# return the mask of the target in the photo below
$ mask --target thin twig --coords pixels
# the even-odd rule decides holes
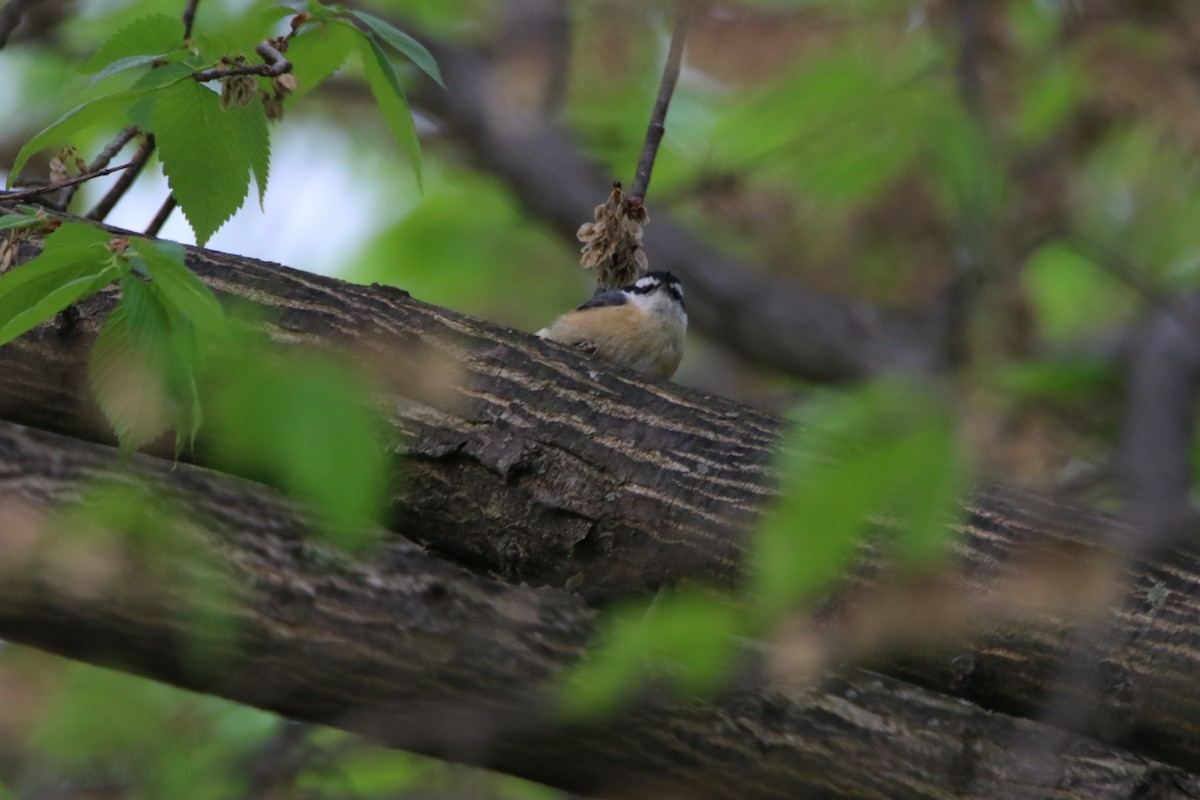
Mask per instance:
[[[259,75],[269,77],[276,77],[292,70],[292,64],[283,56],[281,52],[268,42],[264,41],[257,46],[256,52],[267,63],[259,64],[250,64],[226,68],[217,68],[194,73],[193,78],[199,82],[205,82],[222,78],[241,75]]]
[[[177,206],[177,201],[172,193],[165,200],[144,233],[148,237],[156,237],[171,214]]]
[[[116,138],[106,146],[102,150],[88,167],[88,173],[95,173],[107,167],[111,161],[119,152],[138,132],[138,128],[130,125],[120,132]],[[65,188],[58,199],[58,207],[62,210],[66,210],[81,184],[77,183]]]
[[[665,120],[671,98],[680,72],[685,41],[692,11],[688,0],[682,0],[679,6],[678,15],[660,85],[658,96],[650,118],[644,145],[638,164],[630,196],[643,201],[647,192],[657,151],[665,132]]]
[[[132,161],[125,164],[77,176],[43,186],[19,191],[0,193],[0,200],[7,202],[22,200],[57,191],[64,188],[85,182],[89,180],[119,171],[128,169],[135,165]]]
[[[155,145],[153,134],[147,134],[142,144],[132,159],[132,168],[123,173],[106,195],[86,214],[87,218],[96,221],[103,221],[141,172],[153,152]]]
[[[0,11],[0,48],[6,46],[12,33],[19,25],[27,9],[35,4],[36,0],[9,0]]]
[[[188,0],[183,13],[184,35],[185,40],[191,39],[199,0]]]

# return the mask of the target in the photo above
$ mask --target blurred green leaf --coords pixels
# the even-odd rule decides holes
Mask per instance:
[[[899,382],[883,381],[860,390],[806,403],[787,437],[779,467],[783,476],[780,501],[767,515],[756,539],[751,559],[753,579],[751,595],[758,613],[768,619],[828,589],[841,575],[862,536],[872,529],[870,515],[888,517],[900,558],[923,561],[940,553],[955,509],[953,502],[965,484],[964,466],[958,453],[952,424],[938,399]]]
[[[420,144],[405,94],[391,61],[373,37],[362,36],[359,41],[359,49],[362,63],[371,90],[389,128],[408,156],[417,179],[418,189],[423,186]]]
[[[182,245],[170,241],[133,238],[127,253],[146,276],[152,279],[154,291],[175,317],[189,320],[198,330],[210,335],[223,336],[228,328],[224,312],[215,296],[186,265],[186,250]]]
[[[1054,132],[1074,111],[1083,96],[1084,80],[1084,71],[1075,61],[1059,59],[1042,69],[1031,70],[1023,90],[1018,93],[1019,105],[1016,114],[1014,136],[1027,145],[1037,144]]]
[[[70,305],[100,290],[118,278],[121,270],[107,246],[111,234],[95,226],[82,223],[66,222],[48,236],[42,252],[29,262],[0,276],[0,344],[6,343],[44,322]]]
[[[1073,176],[1072,197],[1076,231],[1083,240],[1136,270],[1139,278],[1165,291],[1194,287],[1200,282],[1200,240],[1195,236],[1196,220],[1200,218],[1200,174],[1193,156],[1184,152],[1161,136],[1149,130],[1134,128],[1116,131],[1091,152],[1083,169]]]
[[[1061,243],[1053,242],[1043,246],[1031,255],[1024,268],[1023,277],[1039,328],[1049,340],[1063,341],[1076,337],[1099,326],[1109,325],[1128,317],[1135,307],[1137,297],[1130,289],[1119,282],[1097,264],[1074,249]]]
[[[364,536],[370,526],[376,524],[383,506],[387,462],[378,418],[366,405],[368,395],[364,384],[353,372],[327,358],[288,359],[258,343],[231,346],[231,357],[223,359],[206,404],[210,434],[207,440],[219,462],[237,472],[259,476],[311,505],[323,524],[322,531],[340,546],[351,551],[374,543]]]
[[[443,88],[445,85],[436,61],[430,52],[418,41],[379,17],[356,9],[350,14],[367,25],[374,34],[384,43],[405,56]]]
[[[33,216],[28,216],[21,214],[7,214],[0,217],[0,230],[5,230],[34,228],[42,226],[46,224],[46,220]]]
[[[685,695],[714,692],[730,667],[736,652],[734,636],[740,630],[737,610],[727,600],[694,592],[665,593],[647,607],[629,607],[609,615],[600,646],[583,661],[565,675],[560,690],[561,710],[569,717],[586,717],[612,710],[638,691],[644,678],[648,676],[664,679]]]
[[[1066,403],[1074,402],[1096,394],[1115,395],[1119,390],[1120,376],[1113,362],[1105,359],[1074,359],[1017,362],[1005,365],[984,376],[985,383],[997,389],[1014,402],[1032,399],[1041,399]]]
[[[170,423],[168,415],[168,399],[159,379],[160,364],[150,362],[143,353],[128,321],[126,304],[122,303],[109,314],[89,354],[88,365],[89,383],[103,414],[117,437],[122,455],[126,458],[139,448],[153,441],[168,429]]]
[[[444,167],[431,174],[414,208],[379,234],[347,274],[348,279],[366,283],[377,281],[401,286],[420,299],[533,331],[549,323],[555,316],[587,299],[592,288],[592,278],[572,265],[578,262],[578,251],[536,220],[529,218],[511,192],[495,177]],[[560,274],[561,280],[546,279]]]

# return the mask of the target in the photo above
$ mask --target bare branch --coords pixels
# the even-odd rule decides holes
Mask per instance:
[[[665,131],[665,121],[669,105],[681,68],[683,53],[692,11],[689,0],[681,0],[666,62],[656,102],[651,115],[642,152],[638,164],[630,196],[639,200],[645,200],[657,152]]]
[[[35,5],[38,0],[9,0],[0,11],[0,48],[6,46],[12,33],[19,25],[26,10]]]
[[[151,237],[156,237],[171,214],[177,206],[177,202],[173,194],[170,194],[164,201],[153,219],[144,232],[144,235]]]
[[[257,46],[256,51],[264,60],[264,64],[250,64],[224,68],[217,68],[194,73],[193,78],[199,82],[205,82],[222,78],[243,75],[258,75],[268,77],[276,77],[292,70],[292,64],[270,42],[264,41]]]
[[[184,35],[185,40],[192,38],[193,28],[199,0],[188,0],[183,13]]]
[[[107,167],[109,163],[130,140],[139,132],[135,126],[129,126],[120,132],[114,140],[105,146],[89,166],[89,172],[95,173]],[[63,210],[67,209],[80,184],[74,184],[63,191],[58,200],[58,207]]]
[[[0,193],[0,200],[9,201],[19,201],[34,197],[77,185],[101,176],[128,169],[136,164],[132,161],[125,164],[74,177],[39,187],[17,191]]]
[[[109,191],[86,216],[90,220],[103,221],[115,205],[128,190],[148,161],[155,147],[154,134],[147,134],[141,146],[135,154],[131,162],[132,168],[121,175],[121,176]]]

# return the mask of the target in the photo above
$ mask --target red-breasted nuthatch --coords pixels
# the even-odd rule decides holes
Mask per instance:
[[[561,316],[551,325],[537,332],[537,337],[586,350],[606,360],[655,378],[668,379],[674,374],[682,358],[687,319],[680,281],[671,273],[664,270],[648,273],[631,285],[599,294],[576,309]]]

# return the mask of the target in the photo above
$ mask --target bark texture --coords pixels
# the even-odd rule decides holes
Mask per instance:
[[[792,797],[806,787],[818,796],[897,796],[886,787],[911,780],[913,796],[1018,796],[994,788],[1020,777],[1005,769],[1005,737],[988,727],[995,717],[911,686],[844,672],[847,690],[788,694],[752,679],[717,706],[675,707],[651,704],[594,731],[543,725],[519,735],[490,736],[539,704],[536,683],[576,656],[590,633],[592,604],[689,579],[731,585],[739,580],[746,528],[773,495],[770,459],[782,429],[780,421],[720,398],[638,378],[532,337],[417,302],[398,289],[355,286],[248,259],[193,249],[188,262],[223,298],[263,311],[276,340],[345,353],[375,366],[407,483],[396,499],[393,530],[499,584],[466,575],[399,544],[398,564],[328,569],[325,557],[306,563],[301,528],[276,499],[182,466],[170,480],[215,520],[222,569],[250,591],[238,624],[259,626],[251,644],[225,654],[243,665],[233,685],[188,674],[179,620],[154,619],[145,601],[130,611],[19,581],[6,582],[1,635],[91,660],[117,660],[137,671],[316,721],[330,721],[414,749],[491,765],[577,790],[597,791],[615,777],[637,783],[657,778],[705,796]],[[953,604],[968,606],[975,634],[889,666],[929,687],[1016,713],[1030,714],[1054,684],[1073,627],[1064,613],[1015,618],[985,601],[1019,597],[1022,577],[1043,558],[1087,564],[1111,519],[1028,495],[989,488],[967,506],[959,530]],[[1126,591],[1092,621],[1103,634],[1086,655],[1101,666],[1102,682],[1072,688],[1102,719],[1088,731],[1185,769],[1200,770],[1200,698],[1194,690],[1200,667],[1197,552],[1187,548],[1153,564],[1129,566]],[[0,418],[95,441],[110,439],[84,385],[87,351],[114,296],[103,294],[0,350]],[[95,466],[108,457],[77,443],[36,455],[50,440],[22,432],[6,447],[5,486],[41,501],[72,496],[72,454]],[[849,592],[822,623],[832,639],[854,628],[853,604],[886,586],[886,553],[867,550]],[[1119,752],[1072,740],[1088,764],[1110,764],[1086,796],[1116,796],[1148,778]],[[462,725],[450,737],[428,734],[432,720],[463,704],[494,710],[476,753],[461,752]],[[1052,753],[1048,770],[1032,781],[1054,797],[1073,768]],[[864,772],[862,743],[879,748],[878,760],[917,772],[876,778]],[[411,663],[404,687],[383,688],[399,664]],[[38,488],[35,466],[61,482],[55,490]],[[950,750],[967,740],[986,758]],[[521,586],[578,587],[579,595]],[[1041,730],[1030,723],[1006,722],[1010,731]],[[371,589],[391,574],[399,588]],[[38,251],[31,241],[23,246],[22,262]],[[442,704],[426,715],[419,698]],[[747,790],[751,768],[762,789]]]
[[[505,586],[449,566],[398,540],[366,564],[337,557],[306,537],[306,521],[266,489],[227,476],[140,456],[131,469],[116,469],[112,450],[0,422],[0,510],[8,524],[0,553],[0,636],[313,721],[342,727],[403,748],[512,772],[573,791],[618,796],[682,796],[698,798],[919,798],[992,797],[1187,798],[1200,796],[1200,781],[1182,771],[1079,737],[1065,736],[861,670],[845,669],[816,686],[788,689],[756,680],[752,668],[716,702],[669,703],[650,693],[612,718],[585,724],[566,723],[548,711],[546,681],[581,654],[594,626],[594,613],[576,596],[558,590]],[[136,476],[180,502],[189,522],[158,533],[173,543],[144,562],[123,536],[81,535],[60,512],[97,480],[128,482]],[[71,571],[71,554],[86,548],[81,564],[96,564],[97,546],[111,546],[105,573]],[[1057,745],[1029,766],[1021,743],[1049,738]]]

